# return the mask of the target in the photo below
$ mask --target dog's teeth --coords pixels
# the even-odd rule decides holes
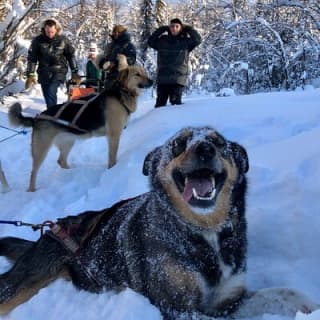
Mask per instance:
[[[202,197],[198,195],[196,189],[194,188],[192,188],[192,190],[194,198],[196,198],[198,200],[213,200],[214,197],[216,193],[216,188],[213,189],[210,195],[211,196],[206,197]]]
[[[198,198],[198,196],[195,188],[192,188],[193,195],[197,200]]]
[[[213,199],[216,193],[216,188],[214,188],[211,194],[210,199],[210,200],[214,200]]]
[[[213,177],[211,178],[212,184],[212,188],[215,189],[215,178]]]

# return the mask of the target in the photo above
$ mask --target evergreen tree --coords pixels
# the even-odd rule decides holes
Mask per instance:
[[[61,22],[64,31],[74,44],[77,50],[77,58],[80,63],[85,61],[89,43],[95,41],[102,50],[109,39],[109,35],[115,22],[126,25],[137,48],[137,57],[151,75],[155,73],[156,61],[156,54],[147,48],[147,39],[158,26],[167,24],[170,19],[177,17],[196,28],[202,36],[202,44],[194,50],[190,56],[190,74],[189,89],[200,87],[210,91],[218,91],[224,87],[229,87],[240,93],[249,93],[275,89],[294,89],[299,86],[303,86],[320,77],[320,7],[317,0],[258,0],[254,2],[247,0],[232,0],[228,1],[210,0],[183,0],[167,3],[163,0],[129,0],[128,4],[114,0],[80,0],[76,3],[68,1],[46,0],[13,0],[9,3],[0,2],[0,86],[4,88],[21,76],[26,65],[27,48],[21,45],[28,42],[19,39],[30,40],[39,33],[40,22],[46,17],[54,16]],[[0,95],[7,91],[2,89]]]
[[[24,6],[22,2],[18,0],[15,0],[0,6],[0,62],[1,60],[0,69],[0,97],[6,94],[10,91],[10,85],[15,82],[16,79],[22,77],[23,70],[22,66],[23,62],[20,58],[22,54],[26,54],[27,48],[23,46],[23,42],[22,40],[24,32],[29,28],[33,20],[29,18],[32,11],[36,4],[33,0],[28,5]]]
[[[152,0],[142,0],[141,3],[141,13],[140,38],[140,57],[144,64],[148,65],[148,56],[147,52],[148,50],[148,46],[147,42],[154,28],[155,22],[154,24],[155,19],[153,11],[153,4]]]
[[[166,25],[168,22],[168,7],[166,2],[162,0],[156,0],[155,5],[155,10],[156,22],[158,26]]]

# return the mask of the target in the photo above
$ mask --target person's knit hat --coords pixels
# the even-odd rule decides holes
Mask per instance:
[[[121,25],[115,25],[112,31],[112,33],[117,33],[115,32],[120,33],[122,33],[128,30],[127,29],[125,26]]]
[[[171,24],[180,24],[182,26],[183,25],[181,20],[179,18],[175,18],[171,20],[170,23]]]

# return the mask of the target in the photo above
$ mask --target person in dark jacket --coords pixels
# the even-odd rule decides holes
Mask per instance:
[[[35,73],[37,70],[38,77],[38,81],[41,85],[42,90],[45,101],[48,108],[57,104],[57,89],[66,79],[66,75],[68,71],[68,64],[72,73],[72,81],[80,82],[80,77],[77,72],[77,66],[74,54],[75,50],[66,36],[61,34],[61,27],[58,21],[52,17],[44,21],[40,35],[36,36],[32,41],[31,45],[28,52],[28,61],[26,74],[27,78],[25,86],[26,89],[30,88],[36,81]]]
[[[97,63],[97,51],[98,49],[96,43],[90,43],[89,53],[88,60],[86,64],[86,86],[89,87],[94,86],[98,86],[98,84],[101,79],[102,74],[100,69],[98,68]]]
[[[169,26],[162,26],[152,33],[148,40],[148,45],[157,51],[157,98],[155,107],[165,106],[168,99],[172,105],[178,105],[182,104],[182,93],[187,81],[188,69],[188,63],[189,53],[197,46],[201,43],[201,37],[197,31],[191,26],[183,25],[180,19],[176,18],[171,20]]]
[[[117,65],[117,55],[122,54],[126,56],[129,65],[134,65],[136,61],[136,48],[132,43],[130,39],[130,35],[127,31],[126,27],[122,25],[115,25],[110,36],[112,40],[106,47],[104,57],[99,61],[99,66],[104,72],[104,80],[106,89],[111,89],[118,76]]]

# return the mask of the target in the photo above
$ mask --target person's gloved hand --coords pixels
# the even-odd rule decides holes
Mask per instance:
[[[71,77],[72,81],[76,83],[78,85],[79,85],[81,81],[81,77],[79,76],[77,72],[72,72],[72,76]]]
[[[169,32],[170,30],[170,29],[168,25],[163,25],[165,26],[162,26],[157,29],[157,33],[160,34],[164,33],[165,32]]]
[[[105,71],[109,70],[112,66],[111,62],[109,61],[107,61],[103,64],[102,69]]]
[[[193,26],[184,24],[182,28],[183,31],[188,32],[193,28],[191,27]]]
[[[26,90],[32,87],[33,86],[37,83],[35,75],[29,75],[27,78],[27,79],[25,83],[25,88]]]

